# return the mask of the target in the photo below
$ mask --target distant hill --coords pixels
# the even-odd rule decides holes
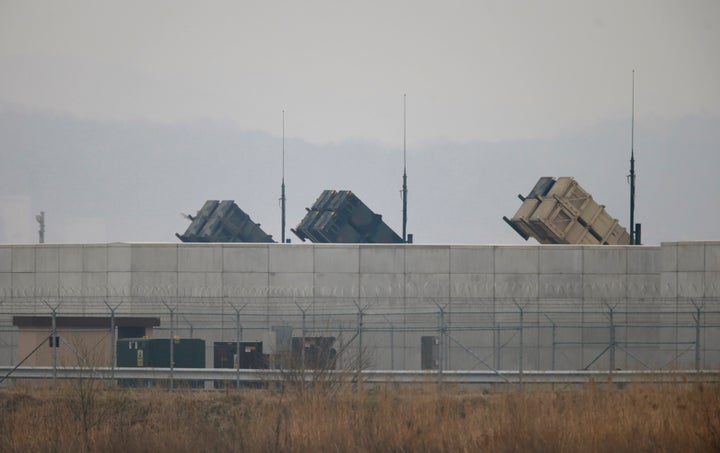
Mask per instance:
[[[179,213],[195,213],[207,199],[232,199],[273,237],[280,238],[281,137],[242,129],[231,123],[201,121],[179,124],[136,122],[94,122],[61,115],[27,111],[0,107],[0,242],[37,242],[35,214],[43,210],[47,217],[46,242],[83,242],[128,241],[179,242],[173,233],[182,233],[189,223]],[[519,206],[518,193],[527,194],[539,176],[573,176],[627,228],[628,208],[629,122],[618,120],[558,140],[488,143],[433,143],[408,149],[409,230],[420,243],[525,243],[502,220],[503,215],[511,216]],[[720,239],[717,229],[720,218],[717,199],[720,194],[720,120],[709,118],[686,118],[676,121],[658,120],[636,124],[635,136],[638,182],[636,219],[643,224],[643,242]],[[290,137],[286,139],[286,168],[288,236],[298,242],[288,228],[296,226],[323,189],[351,189],[396,232],[401,232],[402,143],[393,148],[357,141],[318,145]]]

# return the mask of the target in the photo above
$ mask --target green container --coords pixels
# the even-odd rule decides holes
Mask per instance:
[[[141,367],[170,368],[170,348],[171,340],[164,338],[156,339],[119,339],[117,345],[117,367]],[[201,339],[172,339],[174,364],[174,368],[205,368],[205,341]]]
[[[136,339],[124,338],[117,341],[117,367],[137,367],[170,368],[170,350],[171,340],[164,338],[152,339],[140,338]],[[205,341],[201,339],[174,339],[172,342],[173,348],[174,368],[205,368]],[[137,379],[118,380],[120,386],[133,387],[148,387],[152,386],[169,387],[170,382],[166,380],[157,381]],[[204,388],[204,381],[192,380],[172,383],[176,387]]]

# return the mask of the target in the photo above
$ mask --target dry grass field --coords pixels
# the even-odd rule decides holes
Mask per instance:
[[[258,452],[441,452],[515,451],[564,452],[720,452],[720,387],[706,384],[635,385],[622,388],[590,384],[580,388],[555,390],[503,390],[484,392],[429,388],[406,390],[389,387],[357,394],[349,391],[293,390],[187,391],[106,389],[96,382],[65,383],[55,390],[17,387],[0,391],[0,451],[5,452]]]

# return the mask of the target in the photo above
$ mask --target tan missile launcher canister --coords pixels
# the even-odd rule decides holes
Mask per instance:
[[[572,177],[541,177],[527,197],[519,196],[523,203],[511,220],[504,216],[507,223],[526,240],[531,237],[544,244],[626,245],[630,243],[630,237],[627,231],[605,211],[605,206],[598,204]]]

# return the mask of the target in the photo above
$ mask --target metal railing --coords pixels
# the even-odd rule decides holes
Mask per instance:
[[[487,371],[465,370],[421,371],[397,370],[362,370],[362,379],[365,384],[431,384],[441,382],[445,384],[580,384],[592,382],[633,383],[679,383],[702,382],[715,383],[720,382],[720,372],[713,370],[611,371],[586,370],[546,371]],[[89,368],[73,367],[0,367],[0,376],[10,376],[14,379],[86,379],[120,380],[125,379],[149,381],[169,381],[172,377],[178,381],[210,381],[254,383],[259,384],[291,381],[284,370],[221,369],[207,368],[152,368],[104,367]],[[357,373],[333,370],[325,372],[323,380],[351,384],[357,383]],[[319,382],[315,370],[305,370],[299,374],[305,382]],[[293,374],[292,381],[296,380],[297,376]]]

